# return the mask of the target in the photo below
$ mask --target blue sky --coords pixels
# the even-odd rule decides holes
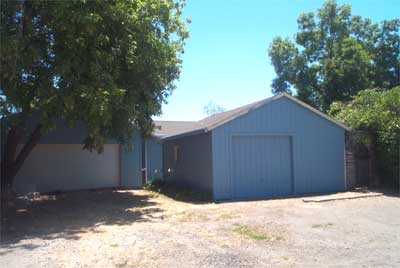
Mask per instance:
[[[318,0],[188,0],[184,15],[191,18],[192,22],[188,27],[190,32],[190,37],[186,45],[181,76],[176,89],[168,99],[168,104],[163,104],[163,115],[154,119],[171,120],[199,120],[205,116],[202,109],[205,105],[211,101],[227,109],[231,109],[258,100],[271,96],[270,87],[271,82],[275,75],[273,68],[267,55],[267,48],[276,35],[293,37],[297,30],[297,17],[301,12],[313,11],[322,6],[323,1]],[[338,1],[338,3],[346,3],[352,5],[352,13],[371,18],[374,22],[400,17],[400,0],[356,0],[352,1]]]

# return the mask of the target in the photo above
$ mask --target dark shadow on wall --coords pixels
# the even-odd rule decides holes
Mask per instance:
[[[2,246],[11,250],[19,246],[16,244],[21,240],[38,238],[48,240],[60,238],[67,239],[79,239],[81,234],[87,232],[102,232],[97,229],[98,225],[127,225],[136,222],[141,222],[150,221],[163,216],[159,214],[163,211],[154,200],[151,200],[151,195],[143,193],[135,194],[131,191],[105,190],[97,190],[95,191],[81,191],[49,195],[45,195],[35,198],[18,198],[15,203],[15,208],[9,215],[5,240]],[[35,246],[24,245],[25,248],[35,248]]]
[[[390,184],[384,184],[378,187],[371,187],[371,191],[381,193],[386,196],[400,198],[400,189],[398,186],[398,185],[392,183]]]

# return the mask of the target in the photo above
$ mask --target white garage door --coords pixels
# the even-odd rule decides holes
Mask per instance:
[[[23,166],[17,175],[15,182],[16,189],[20,192],[37,191],[42,192],[55,191],[62,190],[60,191],[83,189],[88,189],[119,186],[120,179],[119,166],[119,145],[113,144],[105,144],[103,153],[99,154],[96,151],[91,153],[86,150],[82,150],[83,144],[39,144],[33,150],[26,160]]]

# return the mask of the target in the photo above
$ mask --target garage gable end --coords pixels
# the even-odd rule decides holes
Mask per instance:
[[[334,125],[335,125],[346,130],[351,131],[351,129],[345,125],[323,113],[309,105],[286,93],[283,93],[278,95],[235,109],[234,110],[221,113],[202,120],[208,123],[206,128],[207,132],[239,118],[255,112],[256,110],[261,109],[265,106],[271,105],[275,102],[284,99],[288,100],[294,104],[297,105]],[[235,114],[234,111],[238,111]]]
[[[289,96],[282,94],[279,98],[275,98],[212,129],[214,199],[222,199],[241,198],[245,196],[249,198],[259,198],[289,194],[318,193],[344,190],[345,181],[344,168],[344,133],[347,128],[339,123]],[[261,183],[266,191],[259,192]],[[248,189],[246,194],[237,189]],[[269,164],[271,168],[266,168]],[[245,137],[241,139],[237,137]]]

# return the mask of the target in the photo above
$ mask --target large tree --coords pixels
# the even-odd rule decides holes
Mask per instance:
[[[185,24],[181,18],[184,1],[165,0],[105,1],[101,0],[41,1],[21,0],[17,1],[1,1],[1,55],[0,116],[7,120],[8,136],[2,159],[2,174],[9,185],[30,152],[43,134],[55,127],[55,120],[62,119],[71,126],[81,121],[87,128],[87,138],[83,141],[87,149],[101,151],[103,143],[111,137],[121,143],[128,143],[135,129],[139,129],[146,135],[153,127],[151,116],[159,114],[163,103],[174,88],[173,82],[179,77],[184,42],[188,35]],[[32,133],[25,133],[26,122],[33,114],[41,119]],[[17,155],[17,146],[25,136],[29,137],[21,152]]]
[[[334,0],[328,0],[316,13],[310,12],[301,14],[297,20],[298,24],[298,30],[293,41],[289,38],[275,37],[269,49],[269,55],[277,75],[271,85],[273,94],[282,92],[295,93],[302,100],[325,111],[333,101],[347,101],[359,91],[371,87],[386,89],[400,85],[400,19],[395,19],[373,24],[370,19],[357,16],[351,14],[351,9],[349,5],[338,5]]]

